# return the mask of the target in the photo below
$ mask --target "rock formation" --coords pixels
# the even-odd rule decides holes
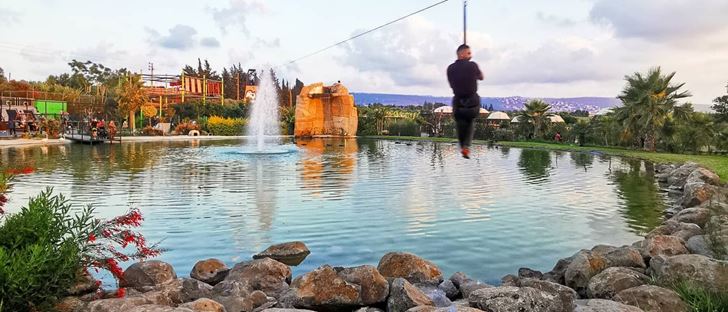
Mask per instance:
[[[296,137],[306,137],[327,135],[336,136],[355,136],[357,131],[358,121],[357,110],[354,104],[354,98],[343,85],[337,84],[327,87],[320,83],[316,83],[304,87],[296,100],[295,125],[295,129],[294,133]]]

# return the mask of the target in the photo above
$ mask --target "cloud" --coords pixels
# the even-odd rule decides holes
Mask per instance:
[[[220,43],[216,38],[212,37],[205,37],[200,40],[200,44],[205,47],[219,47],[220,45]]]
[[[512,48],[504,50],[495,58],[489,62],[486,71],[486,76],[493,76],[493,80],[488,80],[488,84],[500,85],[505,84],[536,83],[560,84],[581,81],[594,81],[607,80],[619,77],[620,73],[615,71],[609,64],[613,64],[612,59],[604,54],[596,42],[577,38],[557,39],[546,42],[534,49]]]
[[[171,28],[168,35],[162,35],[155,30],[148,28],[146,29],[149,36],[149,41],[156,45],[169,49],[182,50],[182,51],[192,49],[196,44],[196,39],[195,39],[197,32],[193,27],[179,24]]]
[[[392,82],[399,86],[435,86],[443,84],[445,68],[455,59],[455,49],[460,43],[460,34],[447,33],[439,29],[428,21],[420,17],[415,17],[356,39],[344,46],[344,55],[338,60],[345,65],[350,66],[361,72],[366,72],[390,78]],[[483,48],[488,46],[489,39],[485,36],[471,31],[469,35],[470,44],[474,46],[475,53],[479,53],[481,59],[488,54]],[[357,30],[354,34],[362,32]]]
[[[670,40],[682,40],[712,34],[728,28],[726,21],[728,14],[728,1],[722,0],[703,0],[699,1],[679,0],[672,1],[662,0],[597,0],[590,13],[590,18],[594,23],[607,25],[613,28],[616,36],[624,38],[638,38],[655,41]]]
[[[209,9],[213,16],[213,18],[218,24],[223,33],[226,33],[229,27],[237,26],[245,35],[249,34],[249,30],[247,26],[248,18],[249,14],[254,13],[265,13],[266,7],[262,1],[256,0],[229,0],[229,7],[219,9],[213,8]]]
[[[100,42],[95,46],[77,49],[69,53],[68,57],[79,60],[90,60],[97,63],[102,63],[110,61],[124,61],[130,54],[126,51],[115,49],[113,44],[105,42]]]
[[[562,27],[570,27],[575,25],[576,23],[574,20],[567,18],[560,17],[555,15],[549,14],[539,11],[536,16],[539,21],[544,23],[551,24]]]
[[[0,8],[0,25],[9,26],[20,22],[20,18],[22,14],[20,12],[9,9],[4,8]]]
[[[280,47],[280,38],[276,38],[271,40],[266,40],[262,38],[258,37],[257,36],[254,45],[253,43],[253,47],[254,49],[261,48],[276,48]]]
[[[20,54],[24,59],[33,63],[53,63],[60,59],[61,55],[62,54],[57,51],[52,50],[41,44],[29,44],[21,48]]]

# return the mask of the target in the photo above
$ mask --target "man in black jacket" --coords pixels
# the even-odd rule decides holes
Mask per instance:
[[[470,152],[469,148],[473,139],[474,129],[473,121],[479,115],[481,106],[479,94],[477,94],[478,80],[483,80],[484,76],[475,62],[471,62],[472,54],[469,46],[464,44],[458,47],[457,52],[458,59],[448,67],[447,72],[448,80],[454,94],[452,103],[453,111],[453,115],[456,123],[457,133],[462,155],[466,159],[470,159]]]

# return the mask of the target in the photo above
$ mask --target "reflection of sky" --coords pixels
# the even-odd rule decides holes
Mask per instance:
[[[549,153],[535,162],[528,162],[532,154],[518,149],[502,150],[475,147],[473,160],[460,159],[455,145],[425,143],[399,144],[389,141],[316,140],[297,143],[298,153],[262,156],[235,154],[240,142],[164,143],[128,144],[100,147],[74,146],[2,151],[2,162],[32,163],[39,167],[38,173],[19,178],[9,206],[16,210],[27,197],[37,191],[39,185],[51,185],[77,203],[95,203],[101,216],[108,217],[122,213],[131,203],[141,208],[146,219],[143,230],[150,241],[162,241],[162,246],[170,250],[160,258],[173,264],[181,276],[186,275],[197,260],[216,256],[229,264],[247,259],[270,244],[293,240],[303,240],[313,252],[293,273],[298,274],[323,264],[342,265],[376,264],[383,254],[392,250],[410,251],[432,260],[449,273],[460,270],[492,282],[522,266],[548,271],[556,260],[597,244],[628,244],[639,239],[628,225],[624,211],[630,198],[623,195],[610,170],[632,170],[618,159],[611,160],[588,154]]]

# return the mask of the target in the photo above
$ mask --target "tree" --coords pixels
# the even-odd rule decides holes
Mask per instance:
[[[204,61],[204,65],[200,58],[198,58],[198,63],[197,70],[187,64],[183,69],[184,75],[202,78],[203,76],[209,79],[216,80],[220,80],[221,76],[215,71],[211,67],[207,59]]]
[[[517,115],[519,122],[524,123],[529,123],[533,125],[534,133],[534,138],[541,138],[542,133],[544,126],[550,122],[549,116],[550,117],[554,114],[548,112],[551,108],[551,106],[542,100],[536,99],[532,100],[525,104],[524,109]]]
[[[143,88],[143,82],[140,75],[130,75],[117,87],[116,94],[116,99],[119,105],[119,110],[123,113],[129,116],[129,124],[133,131],[135,129],[134,114],[140,107],[149,101],[149,100]]]
[[[655,152],[658,132],[664,125],[679,99],[686,98],[692,95],[687,91],[679,92],[685,83],[673,84],[672,82],[675,72],[663,76],[660,67],[650,69],[646,76],[638,72],[626,77],[627,85],[618,97],[624,105],[617,109],[618,119],[623,122],[625,133],[633,137],[639,135],[641,147]]]
[[[723,95],[725,96],[718,97],[713,100],[714,105],[712,105],[712,109],[716,111],[716,120],[719,122],[728,122],[728,95]],[[728,89],[728,85],[726,85],[727,90]]]

